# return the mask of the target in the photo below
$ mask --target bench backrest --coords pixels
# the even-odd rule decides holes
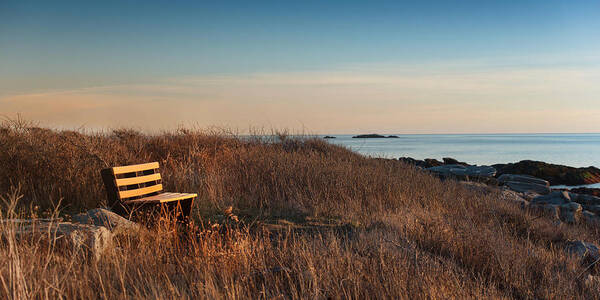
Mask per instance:
[[[159,162],[114,167],[102,170],[101,173],[106,189],[110,206],[123,201],[136,199],[157,194],[163,190],[161,175],[159,172]]]

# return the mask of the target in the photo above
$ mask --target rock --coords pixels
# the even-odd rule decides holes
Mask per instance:
[[[555,220],[560,220],[560,209],[559,205],[547,204],[530,203],[529,208],[534,211],[545,215]]]
[[[358,135],[351,137],[354,138],[398,138],[398,136],[387,136],[376,134],[360,134],[362,135]]]
[[[578,194],[569,192],[569,194],[572,200],[581,204],[589,206],[600,205],[600,197],[590,196],[592,195]]]
[[[550,193],[550,186],[548,182],[544,180],[530,176],[519,175],[511,174],[504,174],[498,177],[498,181],[514,191],[524,193],[528,192],[532,192],[543,195]]]
[[[579,188],[574,188],[569,191],[572,193],[581,194],[592,195],[590,196],[600,197],[600,188],[590,188],[583,187]]]
[[[427,166],[428,167],[439,166],[443,165],[443,163],[435,159],[432,159],[428,158],[424,160],[424,161]]]
[[[582,218],[585,223],[591,226],[600,226],[600,216],[592,212],[585,210],[582,214]]]
[[[581,205],[575,202],[572,202],[561,205],[560,206],[559,218],[566,223],[573,224],[577,222],[581,219],[582,212],[583,210]]]
[[[470,176],[471,177],[493,177],[497,171],[493,168],[488,166],[467,166],[454,164],[452,165],[446,165],[427,168],[427,170],[444,175]]]
[[[331,136],[327,135],[328,136],[324,136],[324,139],[335,139],[336,137],[335,136]]]
[[[509,189],[501,189],[500,192],[500,199],[508,201],[513,202],[517,204],[522,208],[526,208],[528,207],[530,203],[522,196],[522,194],[516,192]]]
[[[545,195],[539,196],[531,200],[533,201],[530,202],[537,204],[541,204],[545,205],[548,204],[557,205],[561,205],[566,204],[571,202],[571,200],[568,192],[560,191],[555,191],[547,195]]]
[[[120,230],[135,230],[141,228],[137,223],[130,221],[111,211],[100,208],[90,210],[85,213],[78,214],[72,217],[72,221],[83,224],[107,227],[111,231]]]
[[[508,174],[504,174],[500,176],[499,175],[498,180],[500,183],[513,182],[528,183],[546,186],[549,187],[550,185],[548,181],[538,178],[531,176],[526,175]]]
[[[492,165],[498,170],[498,174],[512,174],[529,175],[549,181],[553,185],[578,185],[591,184],[600,182],[600,169],[594,167],[578,168],[552,164],[538,161],[525,160],[517,163],[501,164]]]
[[[591,243],[587,243],[582,241],[568,241],[566,244],[565,250],[569,253],[577,256],[585,260],[589,260],[594,261],[599,260],[600,256],[599,248],[595,245]]]
[[[585,205],[584,208],[585,209],[595,214],[600,214],[600,205]]]
[[[550,188],[545,186],[531,183],[525,183],[512,181],[508,181],[503,184],[514,191],[523,193],[532,192],[537,193],[535,194],[545,195],[550,193]]]
[[[55,243],[66,248],[70,248],[74,251],[84,251],[98,259],[103,252],[111,246],[112,242],[112,234],[107,228],[100,226],[77,224],[66,222],[50,222],[35,220],[5,220],[2,222],[11,222],[15,229],[15,236],[17,240],[26,239],[34,239],[49,243]]]
[[[470,165],[464,162],[461,162],[453,158],[445,157],[441,160],[443,160],[444,164],[449,165],[460,165],[467,166]]]

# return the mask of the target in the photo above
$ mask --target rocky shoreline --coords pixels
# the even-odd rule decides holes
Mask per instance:
[[[443,162],[435,159],[416,160],[411,158],[403,157],[399,161],[412,164],[435,175],[444,180],[451,179],[460,181],[472,188],[498,190],[504,198],[519,203],[523,209],[527,209],[548,215],[557,221],[571,224],[583,222],[589,225],[600,226],[600,189],[586,188],[568,189],[552,189],[550,185],[568,185],[591,184],[600,182],[600,169],[592,167],[584,168],[576,168],[533,161],[524,161],[508,164],[500,164],[489,166],[481,166],[473,165],[450,158],[443,158]]]

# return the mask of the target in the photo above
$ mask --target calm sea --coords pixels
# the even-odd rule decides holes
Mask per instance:
[[[440,160],[444,157],[450,157],[473,164],[490,164],[516,162],[527,159],[577,167],[595,166],[600,168],[600,134],[453,134],[451,135],[397,135],[401,138],[375,139],[355,139],[350,135],[335,135],[337,139],[328,139],[329,142],[346,146],[359,153],[376,157],[396,158],[401,157],[411,157],[416,159],[433,158]]]

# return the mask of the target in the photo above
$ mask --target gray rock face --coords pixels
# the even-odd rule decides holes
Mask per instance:
[[[570,193],[569,191],[569,195],[573,202],[574,201],[584,205],[591,206],[600,205],[600,197],[592,196],[593,195],[582,194]]]
[[[500,195],[501,199],[519,204],[521,208],[525,208],[529,206],[530,202],[525,199],[521,193],[518,193],[509,189],[502,189]]]
[[[592,212],[585,210],[587,211],[583,211],[582,215],[583,221],[587,224],[591,226],[600,226],[600,216]]]
[[[4,220],[3,222],[13,223],[5,226],[14,226],[15,232],[15,236],[17,240],[26,239],[35,239],[44,242],[62,244],[62,246],[70,248],[74,251],[84,251],[97,258],[112,244],[112,234],[107,228],[100,226],[87,225],[64,222],[51,222],[36,220]]]
[[[577,256],[583,259],[589,259],[595,261],[600,258],[600,254],[599,250],[600,250],[597,246],[591,243],[587,243],[582,241],[568,241],[565,250],[569,253]]]
[[[526,193],[531,192],[543,195],[549,194],[551,192],[549,182],[535,177],[525,175],[503,174],[498,179],[499,182],[514,191],[522,193]]]
[[[581,205],[575,202],[569,202],[571,203],[567,203],[560,206],[560,214],[559,216],[562,221],[572,224],[577,222],[581,219],[582,213],[583,210]]]
[[[519,182],[509,181],[504,183],[504,185],[508,187],[512,190],[514,191],[523,193],[532,192],[542,195],[545,195],[550,193],[550,188],[545,186],[531,183],[525,183]]]
[[[571,199],[569,193],[564,191],[555,191],[547,195],[539,196],[533,199],[532,198],[532,203],[541,204],[546,204],[561,205],[566,204],[571,202]]]
[[[426,169],[430,171],[441,174],[448,175],[466,176],[479,177],[493,177],[496,173],[496,169],[492,167],[488,166],[468,166],[457,164],[451,164],[449,165],[445,165],[428,168]]]
[[[548,181],[542,179],[527,175],[526,175],[504,174],[497,178],[500,183],[512,182],[527,183],[528,183],[546,186],[549,187],[550,185]]]
[[[90,210],[85,213],[78,214],[72,217],[73,221],[81,224],[85,224],[98,226],[102,226],[107,228],[111,231],[120,230],[134,230],[139,228],[139,225],[137,223],[130,221],[111,211],[100,208]]]

